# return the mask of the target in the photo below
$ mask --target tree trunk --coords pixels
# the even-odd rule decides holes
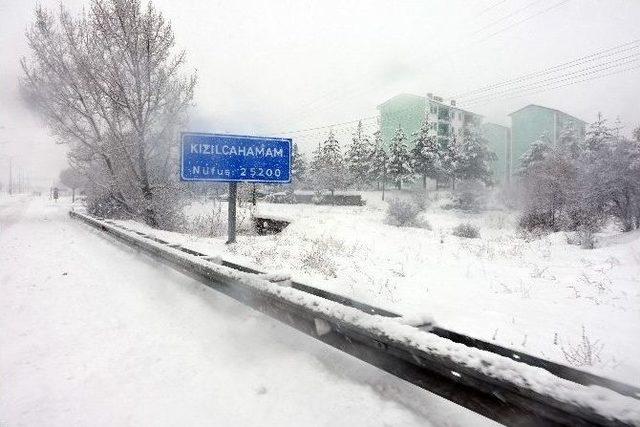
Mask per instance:
[[[137,156],[140,179],[141,188],[145,202],[143,217],[146,224],[154,228],[158,228],[159,224],[156,210],[153,207],[153,193],[150,186],[148,175],[146,159],[144,155],[145,151],[144,136],[140,136],[140,146],[138,150],[138,156]]]
[[[76,202],[75,201],[75,188],[72,188],[72,203]]]
[[[423,177],[423,189],[426,190],[427,188],[427,178],[426,174],[423,174],[422,179]]]

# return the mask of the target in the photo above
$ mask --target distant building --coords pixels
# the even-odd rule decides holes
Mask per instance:
[[[381,117],[380,127],[383,143],[388,146],[397,128],[401,126],[410,142],[413,138],[412,134],[419,130],[427,114],[432,125],[432,130],[442,144],[451,137],[452,133],[472,124],[478,127],[482,121],[482,116],[464,109],[457,107],[454,99],[447,103],[440,97],[429,94],[425,97],[409,94],[400,94],[377,106]]]
[[[491,169],[493,173],[496,183],[509,183],[511,174],[511,128],[493,123],[482,123],[481,130],[483,136],[487,141],[489,149],[496,154],[497,158],[491,165]]]
[[[511,154],[510,158],[511,170],[511,174],[517,173],[520,166],[520,159],[524,153],[528,150],[531,144],[542,137],[546,137],[552,144],[556,144],[563,128],[572,126],[576,132],[579,138],[584,138],[586,123],[580,119],[558,110],[537,105],[531,104],[509,114],[511,118]]]
[[[509,182],[511,176],[517,172],[520,166],[519,160],[533,142],[545,136],[553,144],[557,143],[563,128],[572,126],[579,138],[584,138],[586,122],[559,110],[531,104],[509,114],[512,124],[511,128],[492,123],[483,123],[483,116],[461,108],[452,100],[447,103],[440,97],[428,93],[426,97],[410,94],[399,94],[379,105],[381,136],[384,144],[388,147],[397,128],[401,126],[407,136],[410,146],[414,133],[418,131],[427,113],[432,127],[432,131],[442,145],[447,142],[453,133],[470,126],[475,126],[480,129],[490,148],[497,156],[497,160],[491,164],[495,181],[502,183]]]

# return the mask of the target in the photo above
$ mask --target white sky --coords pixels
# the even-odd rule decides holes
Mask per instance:
[[[447,97],[564,62],[619,44],[640,38],[640,0],[486,0],[304,1],[190,1],[155,0],[156,6],[172,21],[178,44],[188,52],[189,65],[198,70],[199,78],[191,130],[259,134],[312,127],[374,115],[376,106],[396,93],[407,92],[422,95],[430,92]],[[0,0],[0,127],[0,157],[0,171],[4,171],[10,154],[33,178],[47,186],[64,164],[64,148],[55,145],[40,122],[20,105],[17,92],[18,58],[28,53],[23,33],[32,16],[36,1]],[[612,121],[619,115],[628,132],[640,123],[640,69],[563,88],[516,98],[475,105],[470,109],[486,116],[485,120],[509,125],[507,114],[531,102],[563,110],[591,122],[599,110]],[[308,149],[313,137],[298,139],[303,149]],[[75,0],[63,3],[77,9],[84,2]],[[56,8],[58,1],[42,0],[43,5]],[[6,183],[6,173],[0,173],[0,180]]]

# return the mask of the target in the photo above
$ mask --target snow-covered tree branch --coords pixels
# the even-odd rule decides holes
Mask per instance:
[[[23,76],[22,89],[26,98],[42,115],[59,142],[69,144],[69,159],[90,181],[90,199],[98,205],[102,202],[116,203],[122,211],[141,216],[150,226],[165,226],[169,207],[168,199],[176,185],[175,160],[177,152],[174,140],[193,98],[196,76],[182,74],[185,63],[185,51],[175,51],[175,41],[170,23],[149,3],[144,9],[139,0],[94,0],[87,11],[74,18],[62,5],[57,15],[39,7],[35,10],[35,19],[27,34],[31,55],[22,59]]]

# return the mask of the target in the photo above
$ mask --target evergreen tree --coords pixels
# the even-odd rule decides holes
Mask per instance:
[[[291,173],[294,184],[298,185],[302,183],[306,179],[307,165],[306,159],[302,153],[300,153],[296,142],[293,144],[292,161],[292,168]]]
[[[607,125],[607,120],[603,117],[601,113],[598,113],[597,120],[590,125],[586,133],[586,137],[584,142],[583,151],[589,153],[601,150],[603,148],[608,144],[612,142],[615,138],[614,130]]]
[[[350,182],[358,189],[363,189],[368,182],[372,167],[371,163],[373,147],[368,137],[363,132],[361,120],[353,136],[351,144],[346,154],[346,164],[349,175]]]
[[[313,181],[316,190],[321,190],[328,189],[333,196],[336,189],[342,188],[344,181],[344,164],[342,155],[340,145],[334,135],[332,129],[328,135],[327,139],[320,145],[314,155],[313,167],[314,175]]]
[[[313,176],[317,175],[321,171],[322,167],[321,161],[322,157],[322,143],[319,142],[316,148],[312,153],[312,158],[310,164],[310,171]]]
[[[546,135],[542,135],[538,140],[534,141],[520,159],[520,166],[519,175],[524,176],[530,171],[533,165],[544,160],[547,154],[551,149],[552,147],[548,138]]]
[[[407,138],[403,130],[400,125],[392,138],[389,153],[389,158],[388,169],[390,178],[395,181],[398,189],[402,189],[402,182],[410,179],[413,172],[411,165],[411,156],[406,144]]]
[[[439,170],[440,159],[439,148],[436,135],[431,132],[431,125],[427,114],[423,123],[418,131],[413,134],[414,138],[414,145],[411,151],[411,160],[413,171],[421,175],[424,189],[426,189],[426,181],[427,177],[437,179]]]
[[[455,172],[455,176],[465,180],[476,180],[484,182],[486,184],[490,184],[492,175],[490,167],[490,162],[497,160],[496,154],[489,150],[487,142],[475,126],[471,126],[463,129],[460,136],[462,141],[460,152],[460,160],[457,165]]]
[[[388,170],[388,164],[389,160],[387,152],[384,147],[381,136],[381,132],[379,130],[374,133],[374,145],[372,150],[370,162],[371,166],[369,178],[369,182],[377,182],[377,188],[380,189],[380,185],[386,178]]]
[[[581,141],[578,134],[573,121],[570,121],[564,124],[560,132],[558,141],[559,143],[559,147],[567,153],[571,158],[576,159],[580,156],[580,153],[583,145],[583,141]]]
[[[451,136],[444,144],[440,144],[439,146],[441,170],[444,175],[451,180],[453,189],[455,189],[455,182],[457,174],[462,158],[462,140],[458,137],[454,131],[452,131]]]

